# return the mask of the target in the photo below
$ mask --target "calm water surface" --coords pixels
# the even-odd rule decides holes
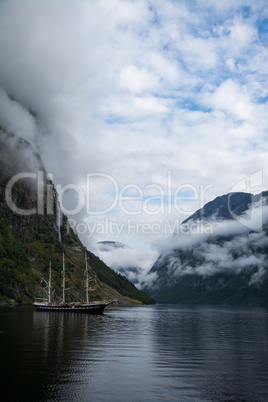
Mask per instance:
[[[158,305],[135,307],[116,307],[106,308],[104,316],[38,312],[28,307],[0,307],[0,364],[1,400],[9,401],[145,401],[268,401],[268,313],[266,309],[256,308],[249,309],[220,307],[165,306]]]

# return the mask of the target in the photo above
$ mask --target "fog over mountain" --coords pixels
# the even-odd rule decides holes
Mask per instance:
[[[212,295],[206,293],[213,292],[219,293],[219,298],[213,301],[221,302],[229,300],[239,302],[244,302],[238,290],[243,288],[248,304],[251,299],[250,293],[253,289],[257,295],[253,295],[257,299],[258,292],[261,288],[260,295],[267,294],[268,284],[268,190],[256,196],[244,193],[235,193],[220,197],[211,202],[183,222],[183,232],[175,233],[172,239],[168,239],[168,244],[162,245],[164,250],[149,272],[148,281],[144,283],[143,287],[161,301],[182,301],[187,302],[200,300],[211,302]],[[229,209],[231,204],[225,201],[234,198],[237,202],[233,202],[234,210]],[[188,295],[183,294],[182,287],[186,287],[185,281],[191,281],[187,284]],[[200,299],[193,294],[198,286]],[[227,293],[220,297],[219,288]],[[238,215],[233,210],[240,211]],[[232,283],[236,281],[236,286]]]
[[[107,241],[103,241],[98,243],[99,248],[96,250],[96,254],[104,261],[109,261],[110,267],[115,271],[127,277],[127,279],[135,284],[140,288],[140,283],[143,279],[144,275],[144,271],[143,267],[145,262],[144,259],[140,261],[140,253],[123,244],[118,242]],[[137,264],[136,266],[133,264]]]

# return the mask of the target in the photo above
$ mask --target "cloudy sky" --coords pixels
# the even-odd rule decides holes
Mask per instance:
[[[118,257],[123,265],[137,265],[148,270],[159,253],[158,245],[171,234],[172,228],[216,196],[233,191],[245,191],[257,193],[268,188],[268,115],[267,111],[268,91],[267,73],[268,55],[268,6],[266,0],[172,0],[0,0],[0,77],[1,125],[25,138],[39,150],[47,171],[51,174],[71,224],[87,247],[97,253],[97,241],[112,240],[127,244],[130,248],[122,249]],[[98,253],[108,263],[112,253]]]

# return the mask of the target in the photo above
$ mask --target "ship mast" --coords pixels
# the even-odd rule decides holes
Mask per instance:
[[[65,301],[65,291],[69,289],[65,287],[65,283],[66,283],[68,279],[65,276],[65,257],[63,252],[63,261],[62,278],[62,301],[64,305]]]
[[[63,263],[62,278],[62,300],[64,304],[65,302],[65,269],[64,254],[63,255]]]
[[[85,259],[86,265],[85,269],[86,285],[85,284],[86,290],[86,303],[89,303],[89,299],[88,290],[89,292],[88,282],[89,278],[88,277],[88,272],[87,257],[86,252],[85,254]]]

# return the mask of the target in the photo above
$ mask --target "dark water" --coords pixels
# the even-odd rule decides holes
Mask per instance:
[[[216,307],[185,307],[157,305],[127,308],[113,307],[105,310],[105,315],[97,316],[39,312],[27,307],[0,308],[0,360],[1,400],[70,401],[268,401],[268,312],[264,309],[251,309]]]

